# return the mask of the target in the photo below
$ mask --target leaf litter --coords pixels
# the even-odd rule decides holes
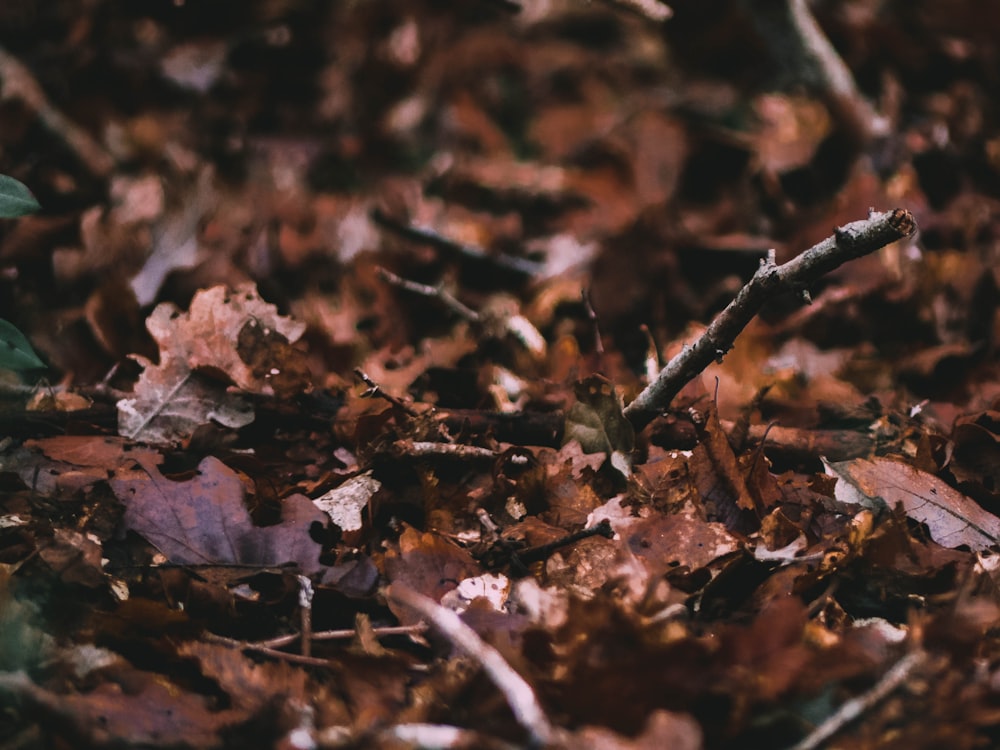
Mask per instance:
[[[851,13],[796,4],[786,17],[751,1],[704,14],[691,4],[482,2],[462,12],[432,4],[248,3],[239,19],[211,19],[192,4],[96,12],[91,4],[1,10],[0,99],[10,122],[0,166],[37,196],[43,213],[0,224],[4,317],[19,334],[4,382],[0,458],[0,703],[7,718],[0,741],[18,746],[171,747],[679,747],[981,747],[997,743],[997,539],[996,184],[995,78],[986,74],[994,14],[964,2],[947,9],[884,6]],[[801,289],[769,298],[758,316],[639,429],[628,408],[666,362],[690,348],[770,256],[784,263],[823,238],[850,247],[866,215],[892,217],[897,205],[921,228]],[[816,22],[837,49],[811,38],[812,63],[800,65],[801,31]],[[50,381],[25,384],[43,361]]]

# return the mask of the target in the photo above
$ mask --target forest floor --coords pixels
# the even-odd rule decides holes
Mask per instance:
[[[325,1],[19,0],[0,4],[0,171],[30,188],[41,211],[0,222],[0,316],[25,335],[46,368],[0,375],[0,746],[12,748],[677,748],[988,748],[1000,742],[1000,9],[970,0],[816,2],[607,0]],[[770,284],[807,258],[818,258],[811,276]]]

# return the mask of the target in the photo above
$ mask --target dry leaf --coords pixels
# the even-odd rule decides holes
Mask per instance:
[[[145,323],[160,349],[160,362],[157,366],[138,356],[133,357],[145,368],[135,388],[135,397],[118,401],[120,434],[156,444],[188,438],[197,426],[214,421],[231,428],[239,428],[253,421],[253,409],[236,395],[226,391],[227,382],[253,393],[274,393],[272,382],[278,382],[278,389],[287,398],[289,386],[303,383],[302,362],[288,352],[288,343],[297,340],[304,331],[305,325],[279,315],[275,306],[263,301],[252,284],[244,284],[231,291],[221,286],[198,292],[192,300],[188,312],[182,314],[170,303],[159,304]],[[289,378],[283,371],[286,363],[293,372]]]
[[[176,564],[232,564],[274,566],[294,561],[305,575],[322,570],[319,560],[321,548],[309,535],[310,525],[315,522],[325,526],[326,517],[306,496],[294,495],[283,500],[283,523],[266,527],[255,526],[243,501],[245,488],[238,475],[215,457],[207,457],[199,465],[198,475],[187,481],[174,481],[164,477],[150,458],[138,457],[139,467],[110,481],[113,492],[126,506],[124,526],[142,535]]]
[[[883,458],[859,459],[826,465],[827,473],[838,478],[835,494],[837,500],[879,511],[900,505],[909,517],[927,525],[933,540],[942,546],[953,548],[964,545],[975,551],[988,549],[1000,541],[1000,519],[986,511],[971,499],[960,493],[935,476],[899,462]]]

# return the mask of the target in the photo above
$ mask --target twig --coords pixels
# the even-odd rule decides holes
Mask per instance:
[[[474,434],[492,434],[499,442],[518,443],[530,445],[557,447],[561,446],[564,419],[561,414],[554,412],[512,412],[508,413],[491,411],[452,409],[439,409],[434,413],[437,419],[455,433],[465,429]]]
[[[494,265],[500,268],[530,277],[538,275],[544,269],[542,264],[528,259],[502,254],[490,254],[481,248],[465,244],[444,236],[432,229],[416,225],[403,223],[393,218],[376,208],[371,211],[372,220],[380,226],[404,237],[448,252],[452,252],[469,259]]]
[[[746,0],[754,22],[770,48],[783,57],[787,70],[801,82],[824,98],[832,114],[859,145],[864,145],[885,128],[871,105],[859,92],[851,72],[818,25],[805,0]]]
[[[902,658],[884,675],[880,681],[867,692],[846,702],[836,711],[805,738],[789,750],[814,750],[850,723],[884,699],[908,679],[913,671],[926,661],[926,653],[917,651]]]
[[[588,318],[593,328],[593,333],[595,341],[595,352],[602,357],[605,353],[600,329],[599,320],[596,311],[593,306],[589,289],[585,288],[581,291],[581,298]]]
[[[444,725],[426,724],[400,724],[383,730],[379,733],[380,737],[401,742],[408,746],[432,748],[470,748],[474,747],[513,750],[516,746],[491,737],[487,737],[473,730]]]
[[[495,460],[500,453],[490,449],[464,444],[448,443],[425,441],[398,441],[393,445],[404,455],[410,457],[439,456],[475,460]]]
[[[355,368],[354,374],[368,386],[368,390],[364,393],[362,397],[367,398],[381,398],[393,406],[399,409],[409,416],[413,417],[417,416],[417,412],[400,399],[388,393],[366,373],[359,368]]]
[[[330,667],[330,660],[287,652],[247,642],[237,640],[211,633],[205,633],[202,637],[207,641],[224,645],[237,649],[251,651],[289,662],[311,666]]]
[[[667,5],[657,0],[606,0],[610,5],[617,6],[649,20],[658,23],[668,20],[673,16],[673,10]]]
[[[448,308],[467,321],[474,323],[480,322],[480,315],[475,311],[465,305],[447,291],[441,285],[435,286],[425,285],[406,279],[395,274],[380,266],[377,271],[379,277],[386,282],[417,294],[438,299]]]
[[[422,723],[406,723],[386,727],[367,732],[359,731],[347,726],[333,726],[324,728],[317,733],[317,745],[326,749],[368,747],[399,747],[435,748],[439,750],[477,748],[484,750],[516,750],[521,747],[474,730],[449,725]]]
[[[567,535],[552,542],[513,553],[521,563],[530,563],[544,560],[561,548],[593,536],[601,536],[607,538],[613,538],[615,534],[609,521],[605,519],[595,525]]]
[[[19,59],[0,47],[0,78],[2,82],[0,89],[0,99],[18,99],[36,115],[44,126],[63,140],[93,175],[103,178],[109,175],[114,167],[114,159],[94,138],[68,118],[51,103],[36,79],[29,70]]]
[[[543,746],[557,741],[558,732],[546,716],[531,686],[513,669],[496,649],[486,643],[453,611],[441,606],[428,597],[398,583],[394,583],[385,590],[388,599],[415,610],[455,646],[478,663],[491,681],[504,695],[517,721],[528,733],[535,744]]]
[[[300,648],[303,656],[310,657],[313,639],[312,626],[312,606],[314,595],[314,591],[311,580],[307,576],[299,575],[298,579],[300,588],[299,593],[300,623]]]
[[[805,291],[807,286],[847,261],[861,257],[893,242],[912,235],[916,230],[916,223],[909,211],[901,209],[883,213],[871,212],[867,220],[853,222],[835,230],[834,234],[780,266],[775,264],[773,250],[735,298],[712,322],[700,338],[670,361],[651,384],[625,408],[624,413],[638,432],[660,413],[666,410],[679,391],[714,361],[720,361],[731,348],[735,339],[768,300],[785,291]]]
[[[378,637],[383,637],[395,635],[418,635],[426,632],[427,626],[423,624],[415,625],[391,626],[373,628],[372,633]],[[357,634],[357,630],[353,628],[313,632],[311,638],[312,642],[331,640],[346,640],[354,638]],[[290,634],[262,641],[249,643],[247,647],[274,649],[300,641],[302,637],[301,634]]]
[[[484,0],[484,2],[494,5],[507,12],[514,14],[520,13],[522,11],[522,7],[520,3],[513,0]]]

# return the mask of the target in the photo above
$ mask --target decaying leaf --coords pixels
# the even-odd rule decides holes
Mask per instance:
[[[448,592],[457,587],[460,581],[480,575],[482,571],[468,552],[438,535],[430,533],[422,533],[412,528],[407,528],[399,539],[398,548],[388,550],[385,556],[386,576],[390,583],[399,582],[438,601]],[[411,611],[401,607],[397,613],[404,622],[416,622],[419,618]]]
[[[133,397],[118,401],[120,433],[128,437],[156,443],[171,442],[189,437],[196,427],[213,421],[231,428],[243,427],[254,420],[253,410],[243,399],[225,390],[228,383],[252,393],[275,393],[271,381],[277,381],[282,395],[287,396],[289,387],[304,386],[301,363],[288,353],[287,345],[302,336],[304,325],[277,314],[276,307],[262,300],[253,285],[243,285],[231,291],[221,286],[197,292],[186,314],[167,303],[159,305],[147,320],[147,327],[160,349],[160,362],[155,366],[143,357],[134,357],[144,368]],[[298,373],[289,378],[281,368],[288,362]]]
[[[604,453],[614,468],[627,478],[631,474],[632,452],[635,442],[634,431],[630,422],[624,417],[622,400],[611,382],[597,374],[577,383],[576,390],[577,402],[571,407],[566,417],[563,442],[578,441],[585,454]]]
[[[225,384],[204,378],[192,372],[185,362],[177,360],[157,366],[144,358],[135,356],[136,361],[146,368],[136,385],[133,398],[121,399],[118,403],[118,427],[120,435],[152,444],[168,444],[188,439],[197,427],[212,422],[235,430],[253,422],[255,414],[251,405],[240,395],[227,391]]]
[[[124,525],[144,537],[166,555],[171,562],[182,564],[237,564],[271,566],[294,562],[304,574],[317,573],[322,567],[319,562],[320,546],[309,536],[310,525],[314,522],[324,525],[326,517],[307,497],[298,494],[284,499],[282,505],[283,523],[267,527],[255,527],[244,503],[245,487],[237,474],[216,458],[205,458],[199,465],[198,475],[187,481],[177,482],[164,477],[150,459],[141,455],[137,460],[139,467],[110,481],[112,489],[126,507]]]
[[[909,517],[927,525],[932,539],[943,546],[952,548],[964,545],[975,551],[985,550],[1000,542],[1000,518],[986,511],[974,501],[955,490],[933,475],[897,461],[883,458],[876,458],[826,464],[828,474],[838,477],[835,497],[842,502],[866,507],[878,512],[900,505]]]
[[[330,517],[331,521],[344,531],[356,531],[361,529],[363,525],[362,513],[369,504],[373,495],[380,488],[381,483],[374,479],[371,470],[357,476],[350,478],[334,489],[313,500],[314,504]]]

